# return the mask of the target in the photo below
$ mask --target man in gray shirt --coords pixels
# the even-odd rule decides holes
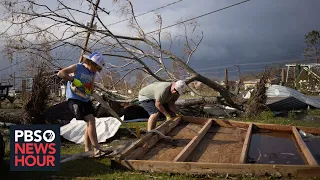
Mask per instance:
[[[143,88],[139,91],[139,101],[142,107],[148,112],[150,116],[148,120],[148,131],[149,131],[155,128],[156,124],[156,122],[160,114],[161,113],[165,115],[167,120],[171,120],[171,114],[167,111],[171,110],[177,116],[181,116],[175,105],[176,100],[178,99],[180,95],[184,93],[187,86],[185,82],[181,80],[176,81],[178,82],[156,82],[149,85]]]

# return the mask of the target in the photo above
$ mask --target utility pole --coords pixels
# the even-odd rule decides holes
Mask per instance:
[[[13,90],[15,90],[15,73],[14,71],[13,80]]]
[[[237,65],[235,65],[238,69],[238,73],[239,81],[235,89],[235,92],[234,92],[236,95],[239,94],[240,88],[242,82],[241,77],[240,68],[239,61]]]
[[[226,67],[225,72],[225,87],[228,91],[229,89],[228,76],[228,70]]]
[[[87,31],[87,34],[84,44],[81,55],[79,59],[80,64],[83,60],[83,56],[87,48],[87,46],[89,39],[90,35],[90,31]],[[95,4],[92,16],[90,21],[89,28],[92,28],[93,26],[93,24],[96,14],[100,1],[101,0],[97,0]]]
[[[285,75],[285,68],[282,68],[281,77],[281,85],[284,86],[285,82],[285,78],[286,80]]]

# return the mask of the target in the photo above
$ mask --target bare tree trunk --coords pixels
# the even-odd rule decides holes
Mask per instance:
[[[231,98],[230,93],[226,88],[210,79],[206,77],[196,73],[194,75],[187,79],[186,78],[186,83],[188,84],[196,80],[201,82],[213,89],[219,92],[222,97],[223,97],[227,104],[228,105],[238,109],[240,109],[240,107],[234,103],[232,99]]]

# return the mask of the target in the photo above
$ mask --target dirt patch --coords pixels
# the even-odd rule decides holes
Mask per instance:
[[[202,125],[195,124],[189,123],[184,123],[180,122],[175,128],[170,131],[167,135],[173,138],[173,142],[172,143],[165,140],[161,140],[142,157],[139,159],[144,160],[149,160],[168,161],[172,161],[182,150],[190,141],[194,136],[196,136],[202,127]]]
[[[212,126],[207,133],[203,138],[195,149],[187,159],[186,161],[196,162],[215,163],[239,163],[240,156],[246,133],[246,129],[234,128],[228,128],[216,126]]]

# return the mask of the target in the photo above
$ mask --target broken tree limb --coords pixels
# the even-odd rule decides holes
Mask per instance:
[[[118,93],[113,92],[103,87],[104,86],[98,83],[95,83],[95,88],[99,89],[97,90],[105,93],[106,93],[108,100],[111,100],[117,102],[129,102],[133,101],[133,98],[126,96],[123,95]]]
[[[198,73],[195,79],[205,84],[211,88],[219,92],[220,94],[224,99],[227,105],[238,109],[241,109],[238,105],[233,102],[231,98],[231,93],[226,88],[222,86],[210,79],[199,74]]]
[[[113,111],[109,104],[104,101],[98,94],[94,92],[92,95],[105,109],[106,107],[106,109],[108,112],[109,113],[124,125],[127,130],[136,137],[138,136],[132,131],[128,128],[127,124],[124,123],[120,118],[117,113]]]
[[[206,98],[190,99],[186,99],[178,101],[175,104],[178,106],[190,106],[202,104],[206,103],[207,104],[216,104],[214,103],[218,102],[218,98],[214,97],[210,97],[212,98]]]
[[[156,44],[145,38],[144,37],[144,42],[171,58],[174,61],[181,67],[187,71],[191,76],[190,78],[186,79],[186,83],[188,84],[195,80],[197,80],[205,84],[211,88],[219,92],[221,96],[225,99],[226,103],[230,106],[238,109],[242,109],[232,101],[230,92],[226,88],[212,80],[206,77],[199,74],[193,69],[189,66],[181,59],[175,55],[171,52],[163,49]]]

